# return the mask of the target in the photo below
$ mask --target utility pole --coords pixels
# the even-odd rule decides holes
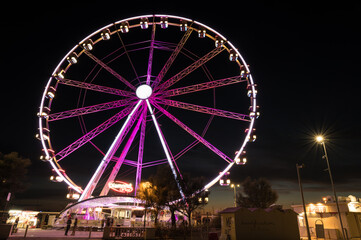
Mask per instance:
[[[311,236],[310,234],[308,221],[306,208],[304,198],[303,189],[300,176],[299,170],[300,168],[304,168],[304,164],[299,165],[297,164],[296,164],[297,173],[299,186],[301,195],[302,201],[304,212],[304,214],[306,226],[308,238],[308,240],[311,240]]]
[[[347,239],[345,233],[342,220],[341,214],[340,210],[337,196],[334,184],[330,166],[325,144],[325,140],[323,136],[319,135],[320,136],[316,136],[316,141],[322,145],[324,153],[324,157],[322,158],[326,159],[327,167],[331,183],[332,189],[334,196],[337,208],[339,220],[341,228],[342,235],[344,240],[346,240]]]

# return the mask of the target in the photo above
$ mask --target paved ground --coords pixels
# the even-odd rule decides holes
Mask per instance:
[[[52,230],[32,229],[28,229],[28,231],[25,239],[31,240],[40,239],[44,240],[47,239],[51,238],[53,240],[60,240],[67,239],[69,240],[74,239],[78,240],[83,239],[89,239],[89,232],[81,231],[76,231],[75,236],[71,236],[71,231],[69,231],[68,236],[64,236],[65,232],[64,230]],[[12,234],[12,235],[7,239],[12,240],[24,239],[25,229],[19,229],[17,233]],[[103,232],[91,232],[91,239],[101,239],[103,235]]]

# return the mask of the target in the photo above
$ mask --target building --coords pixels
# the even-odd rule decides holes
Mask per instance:
[[[310,232],[312,238],[335,239],[342,239],[341,227],[336,204],[333,198],[329,196],[322,198],[322,202],[316,203],[317,204],[311,203],[306,206],[306,211]],[[339,206],[343,225],[345,232],[346,238],[356,240],[356,239],[361,240],[361,200],[351,195],[347,197],[338,197]],[[303,205],[292,205],[293,210],[298,214],[298,221],[301,238],[307,239],[307,232],[305,219],[305,214],[303,209]]]
[[[56,218],[59,216],[59,212],[45,212],[41,211],[19,210],[9,210],[8,215],[9,213],[9,218],[7,219],[7,223],[10,224],[14,224],[17,219],[18,223],[17,227],[20,228],[26,228],[27,225],[31,228],[41,228],[44,226],[53,226]]]
[[[60,214],[54,225],[56,227],[65,227],[68,217],[77,218],[79,227],[85,227],[90,226],[99,228],[103,228],[106,224],[107,220],[111,221],[111,225],[115,226],[130,227],[142,227],[145,223],[147,227],[152,227],[154,223],[154,216],[151,212],[151,209],[147,209],[147,213],[145,216],[145,209],[143,201],[134,197],[126,196],[101,196],[87,199],[82,201],[69,204]],[[158,223],[164,225],[170,225],[171,214],[166,208],[158,214]]]
[[[276,207],[274,208],[261,209],[257,208],[248,208],[234,207],[232,208],[227,208],[220,212],[221,216],[221,235],[220,239],[229,240],[239,240],[243,239],[252,240],[265,240],[263,239],[272,240],[299,240],[300,238],[297,221],[297,214],[293,211],[289,209],[285,210]]]

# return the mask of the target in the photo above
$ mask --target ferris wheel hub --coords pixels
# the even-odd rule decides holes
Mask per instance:
[[[137,87],[136,91],[136,95],[139,99],[143,99],[144,100],[148,98],[152,95],[153,90],[152,90],[151,86],[147,85],[148,84],[144,84]]]

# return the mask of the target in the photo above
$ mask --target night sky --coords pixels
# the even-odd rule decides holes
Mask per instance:
[[[360,159],[361,129],[359,122],[360,112],[359,74],[361,49],[360,17],[361,5],[357,4],[321,5],[271,2],[259,3],[238,2],[236,7],[230,4],[210,3],[200,7],[183,4],[138,3],[131,6],[124,6],[121,1],[114,2],[98,1],[99,2],[75,3],[58,2],[57,7],[53,2],[39,4],[29,3],[20,6],[13,4],[7,7],[11,15],[3,14],[0,21],[2,34],[1,80],[2,84],[0,98],[2,110],[1,123],[0,152],[7,153],[15,151],[32,160],[28,178],[28,190],[15,196],[12,206],[25,209],[60,210],[67,204],[65,197],[67,189],[65,184],[54,184],[49,181],[50,166],[40,161],[41,145],[34,136],[37,130],[37,113],[44,87],[53,70],[68,50],[90,33],[110,23],[129,17],[145,14],[161,13],[186,17],[202,22],[220,32],[236,46],[251,68],[252,75],[258,86],[258,103],[261,108],[261,117],[256,121],[257,142],[247,145],[248,163],[244,166],[237,166],[231,169],[232,182],[239,183],[248,176],[266,178],[279,193],[279,204],[288,205],[301,203],[297,180],[296,163],[304,163],[306,167],[301,170],[306,202],[319,202],[322,196],[332,194],[325,162],[322,158],[321,147],[314,142],[314,135],[322,133],[327,139],[326,144],[338,195],[346,196],[352,194],[361,197],[361,163]],[[232,205],[232,190],[217,186],[211,189],[210,206],[216,208]]]

